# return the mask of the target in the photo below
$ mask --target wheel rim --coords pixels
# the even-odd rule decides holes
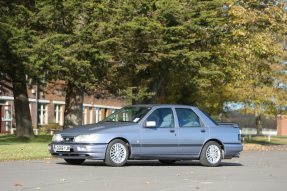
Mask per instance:
[[[214,145],[210,145],[207,150],[206,155],[208,162],[213,163],[211,164],[216,164],[220,159],[220,154],[221,156],[220,149],[219,150],[218,146]]]
[[[115,163],[121,163],[125,160],[126,156],[126,150],[125,146],[120,143],[117,143],[113,145],[110,150],[110,154],[111,160]]]

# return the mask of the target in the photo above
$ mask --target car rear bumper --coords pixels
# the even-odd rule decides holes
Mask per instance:
[[[224,158],[227,159],[235,158],[239,158],[240,154],[238,153],[241,152],[243,149],[243,145],[240,143],[223,143],[224,149]]]
[[[52,143],[48,145],[48,146],[50,154],[54,157],[60,158],[71,159],[105,159],[105,155],[107,146],[109,144],[72,144]],[[56,151],[55,149],[55,145],[69,145],[70,147],[70,151]]]

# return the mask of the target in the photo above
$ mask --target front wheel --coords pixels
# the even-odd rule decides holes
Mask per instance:
[[[68,163],[74,165],[81,164],[86,160],[84,159],[63,159]]]
[[[129,154],[129,150],[128,147],[124,141],[118,139],[114,139],[116,140],[111,141],[107,148],[104,162],[108,165],[111,166],[118,167],[123,166],[126,162],[128,158]]]
[[[206,144],[203,148],[200,157],[200,161],[202,165],[207,166],[214,167],[219,165],[222,159],[222,151],[220,146],[217,142],[213,141],[211,141],[207,143]]]

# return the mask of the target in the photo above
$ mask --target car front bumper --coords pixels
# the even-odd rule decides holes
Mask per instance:
[[[71,144],[56,143],[52,143],[48,145],[48,148],[50,153],[53,157],[69,159],[105,159],[105,155],[107,146],[109,144]],[[66,145],[70,146],[70,151],[56,151],[55,148],[56,145]]]

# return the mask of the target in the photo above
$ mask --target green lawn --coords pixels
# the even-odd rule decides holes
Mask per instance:
[[[52,137],[51,135],[40,135],[33,137],[29,138],[25,137],[15,137],[15,135],[8,134],[2,135],[0,133],[0,162],[6,161],[17,160],[25,160],[36,159],[51,158],[51,156],[48,151],[47,144],[51,143]]]
[[[251,137],[251,141],[249,141],[249,137],[247,136],[244,137],[244,142],[247,143],[256,143],[263,144],[261,143],[272,144],[287,144],[287,136],[281,137],[283,136],[278,137],[280,136],[271,136],[271,140],[269,142],[268,140],[268,136],[253,136]],[[242,136],[242,140],[243,142],[243,138]]]

